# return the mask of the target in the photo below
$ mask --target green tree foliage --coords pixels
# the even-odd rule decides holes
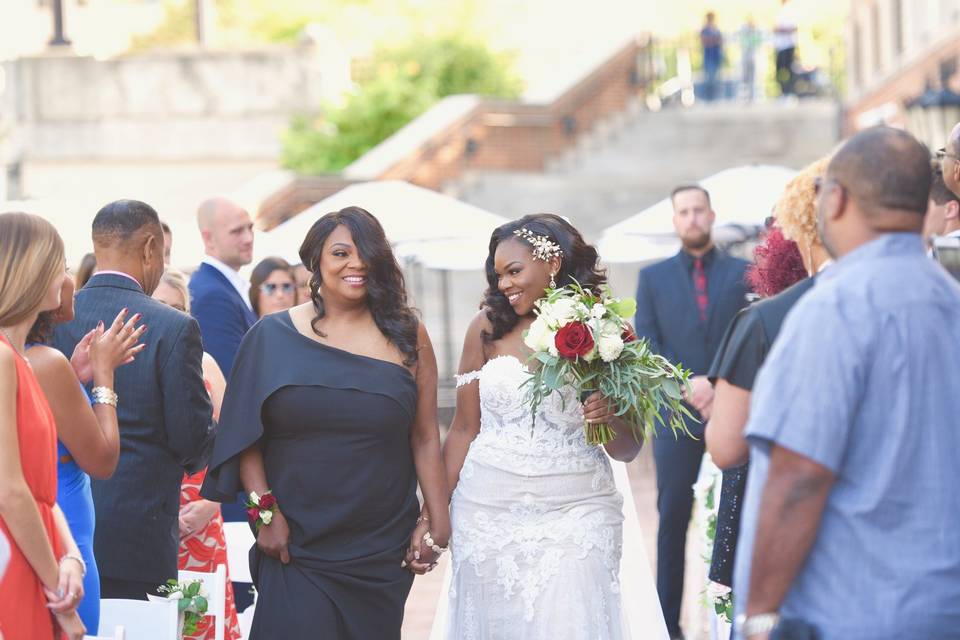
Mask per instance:
[[[449,95],[471,93],[500,98],[516,98],[522,90],[522,84],[512,69],[512,58],[492,52],[483,44],[462,36],[443,35],[431,38],[421,38],[398,47],[380,50],[358,72],[357,88],[340,107],[327,107],[324,116],[310,118],[302,116],[295,118],[283,139],[282,165],[301,173],[314,174],[340,170],[420,115],[439,99]]]

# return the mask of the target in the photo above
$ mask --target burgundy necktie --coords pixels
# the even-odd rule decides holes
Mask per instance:
[[[699,311],[701,321],[705,322],[707,318],[708,299],[707,288],[707,281],[703,263],[701,258],[695,258],[693,266],[693,281],[696,301]]]

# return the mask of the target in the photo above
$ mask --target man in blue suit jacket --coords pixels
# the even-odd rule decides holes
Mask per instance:
[[[237,272],[241,267],[251,262],[253,249],[253,226],[249,214],[237,204],[224,198],[215,198],[203,202],[198,209],[198,224],[204,244],[206,255],[200,266],[191,278],[189,285],[192,313],[200,325],[204,348],[216,361],[228,379],[237,350],[244,335],[257,320],[249,300],[249,282]]]
[[[79,340],[100,321],[107,323],[124,307],[143,316],[143,325],[150,327],[142,340],[146,346],[133,362],[117,371],[115,380],[121,451],[117,468],[111,479],[91,481],[97,523],[94,546],[101,577],[102,598],[146,599],[146,594],[178,574],[180,486],[184,472],[195,473],[206,466],[213,440],[212,407],[203,382],[201,369],[202,347],[196,320],[150,298],[163,272],[163,237],[157,213],[145,203],[123,199],[104,206],[93,220],[93,237],[98,271],[76,295],[74,320],[56,327],[53,345],[65,354],[71,354]]]
[[[674,209],[673,223],[683,248],[676,256],[642,269],[639,275],[635,323],[637,336],[648,339],[654,351],[692,371],[692,392],[688,397],[689,406],[699,422],[687,420],[688,428],[698,439],[661,434],[653,443],[657,477],[659,522],[657,548],[657,587],[670,638],[682,638],[679,624],[683,585],[686,536],[693,505],[693,487],[704,451],[703,431],[712,403],[712,388],[705,376],[727,327],[737,312],[746,305],[747,288],[744,279],[747,262],[727,255],[714,247],[711,236],[715,214],[711,207],[709,195],[702,187],[690,185],[676,188],[671,195]]]

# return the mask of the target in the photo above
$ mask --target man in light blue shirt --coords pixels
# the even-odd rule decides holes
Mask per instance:
[[[931,180],[928,152],[906,132],[876,127],[854,136],[834,155],[818,194],[818,218],[822,240],[837,262],[821,275],[813,289],[795,306],[757,379],[746,433],[752,452],[734,582],[741,638],[766,640],[778,624],[783,632],[791,620],[801,620],[815,627],[821,640],[940,640],[960,637],[960,396],[954,388],[960,379],[960,288],[940,266],[926,257],[920,234]]]

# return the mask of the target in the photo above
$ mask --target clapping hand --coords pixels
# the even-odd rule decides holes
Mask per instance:
[[[70,361],[79,380],[85,384],[93,379],[95,371],[112,373],[117,367],[133,361],[136,355],[142,351],[146,345],[137,343],[147,328],[146,325],[136,326],[142,316],[138,312],[124,323],[128,309],[123,309],[117,315],[109,329],[105,330],[102,322],[95,328],[86,334],[76,346]]]

